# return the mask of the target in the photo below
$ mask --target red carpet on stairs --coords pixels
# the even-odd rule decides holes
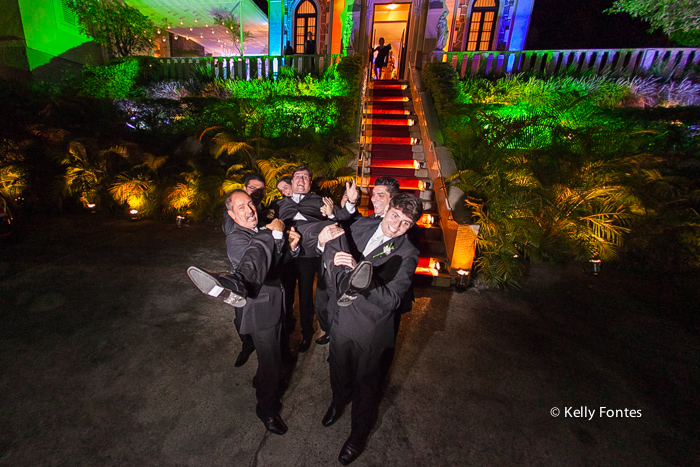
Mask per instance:
[[[421,233],[420,245],[421,257],[416,273],[422,275],[437,276],[446,262],[442,237],[438,224],[431,193],[432,184],[425,170],[425,159],[420,141],[419,129],[413,108],[407,83],[393,80],[382,80],[372,82],[367,92],[364,119],[363,140],[365,144],[365,153],[369,160],[369,169],[364,172],[370,199],[372,190],[377,179],[383,176],[390,176],[397,179],[403,192],[414,194],[423,201],[425,213],[417,223]],[[366,208],[371,213],[371,203]]]

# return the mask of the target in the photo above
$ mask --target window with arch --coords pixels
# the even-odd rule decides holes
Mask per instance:
[[[304,52],[307,33],[311,32],[313,40],[317,41],[317,10],[315,5],[309,0],[303,0],[297,7],[295,11],[295,53],[299,54],[303,54]]]
[[[489,50],[494,36],[497,10],[498,10],[498,4],[497,0],[474,0],[472,6],[469,24],[469,33],[467,38],[466,51],[482,51]]]

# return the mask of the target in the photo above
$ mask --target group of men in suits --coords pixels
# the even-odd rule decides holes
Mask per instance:
[[[329,359],[332,400],[322,420],[323,426],[331,426],[341,417],[347,404],[351,404],[351,432],[337,459],[346,466],[362,454],[377,417],[382,382],[387,371],[387,355],[391,359],[397,331],[397,315],[410,308],[412,279],[418,262],[418,251],[406,234],[422,215],[422,203],[413,195],[399,193],[399,184],[394,178],[381,178],[376,181],[372,196],[374,214],[363,218],[356,210],[360,192],[354,183],[348,184],[340,207],[311,191],[312,173],[307,167],[297,167],[289,179],[280,179],[277,187],[283,195],[267,212],[260,203],[258,195],[264,188],[264,179],[255,177],[246,180],[243,190],[235,190],[226,197],[226,217],[223,227],[227,235],[227,252],[232,265],[231,274],[219,274],[194,267],[188,269],[189,276],[201,291],[211,296],[219,297],[236,308],[236,326],[246,351],[238,355],[246,360],[253,350],[258,354],[258,368],[255,379],[258,416],[270,432],[282,435],[288,430],[279,413],[281,406],[278,389],[281,364],[281,336],[285,332],[285,293],[290,296],[289,281],[285,287],[280,277],[292,270],[299,283],[299,305],[302,336],[299,352],[308,350],[313,333],[314,302],[313,293],[313,277],[319,272],[315,312],[324,336],[316,342],[322,344],[330,342]]]

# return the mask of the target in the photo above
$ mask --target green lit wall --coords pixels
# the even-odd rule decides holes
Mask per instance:
[[[79,32],[74,15],[65,8],[63,0],[14,0],[19,6],[26,44],[29,69],[33,70],[50,62],[53,58],[58,57],[71,61],[85,63],[85,53],[77,53],[75,49],[88,42],[89,38]],[[102,57],[92,57],[97,59]]]

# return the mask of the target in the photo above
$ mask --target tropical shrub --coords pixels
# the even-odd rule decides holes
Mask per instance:
[[[467,208],[474,222],[479,223],[479,255],[475,263],[481,279],[497,286],[517,286],[530,261],[583,261],[594,258],[609,261],[625,259],[625,263],[642,267],[651,263],[682,264],[684,268],[698,267],[700,228],[698,221],[700,178],[697,159],[698,147],[697,126],[682,123],[681,119],[696,124],[700,121],[698,112],[663,110],[618,110],[613,106],[628,105],[635,94],[629,82],[646,89],[642,102],[668,103],[681,94],[679,88],[692,89],[691,84],[673,86],[648,80],[615,81],[605,78],[566,78],[546,80],[521,77],[500,80],[472,79],[442,82],[436,76],[450,71],[441,67],[427,67],[429,78],[424,83],[432,95],[450,147],[460,170],[453,180],[465,193]],[[687,92],[683,102],[693,102],[692,92]],[[666,86],[667,97],[662,97],[662,86]],[[683,170],[678,162],[679,158],[686,162]],[[668,257],[661,256],[664,250],[670,251]]]
[[[114,64],[94,67],[86,66],[78,85],[78,94],[82,96],[101,98],[121,98],[130,96],[135,85],[136,78],[140,68],[137,61],[124,61]]]

